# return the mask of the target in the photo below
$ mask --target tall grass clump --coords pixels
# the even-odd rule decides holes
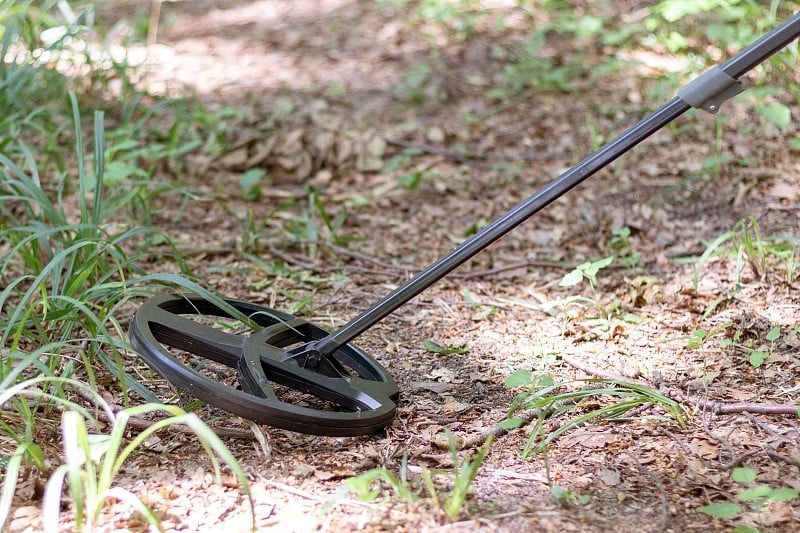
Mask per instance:
[[[33,155],[24,144],[19,144],[25,159],[19,164],[0,154],[0,227],[3,237],[3,247],[0,251],[0,283],[5,287],[0,294],[0,342],[14,350],[56,342],[64,343],[64,352],[48,359],[46,366],[60,375],[71,376],[77,363],[82,363],[92,383],[92,362],[99,358],[122,382],[134,386],[140,394],[146,395],[145,389],[137,387],[122,371],[119,339],[125,336],[117,318],[121,308],[135,292],[130,283],[143,273],[137,265],[137,243],[154,230],[128,224],[118,216],[140,191],[139,186],[119,187],[106,195],[103,184],[104,146],[103,113],[96,113],[94,127],[94,164],[91,172],[85,164],[79,110],[72,96],[77,168],[74,176],[66,171],[57,179],[54,190],[45,190]],[[63,193],[74,185],[77,191],[77,202],[71,202]],[[3,374],[8,372],[8,363],[3,363]]]
[[[121,465],[149,434],[173,424],[188,425],[198,436],[210,457],[222,457],[240,477],[244,491],[248,488],[241,469],[213,432],[194,415],[159,403],[153,394],[125,369],[130,350],[122,323],[132,300],[170,284],[217,299],[185,276],[145,273],[139,266],[148,237],[157,232],[124,217],[134,196],[142,195],[142,184],[133,182],[107,189],[104,183],[104,139],[103,112],[94,113],[94,151],[91,165],[86,165],[78,100],[71,96],[75,132],[75,171],[61,173],[52,190],[45,190],[32,152],[20,143],[23,160],[19,163],[0,153],[0,296],[0,403],[4,411],[0,424],[0,434],[16,448],[1,458],[5,474],[0,500],[0,529],[6,522],[22,465],[42,470],[53,461],[38,442],[41,432],[36,419],[49,418],[61,411],[61,436],[63,444],[63,463],[51,473],[44,499],[44,523],[47,530],[57,531],[63,484],[73,499],[76,526],[91,528],[108,498],[128,502],[156,527],[159,520],[133,495],[112,486]],[[134,391],[148,403],[113,412],[98,394],[98,371],[110,372],[123,395],[124,405],[129,405],[128,391]],[[167,415],[125,445],[124,438],[129,417],[158,412]],[[71,400],[77,394],[91,400],[95,407],[85,408]],[[99,431],[98,413],[111,427],[109,436]],[[173,245],[173,256],[183,271],[187,270]],[[65,195],[70,180],[77,194]]]
[[[0,321],[0,467],[3,471],[0,495],[0,530],[6,529],[22,472],[32,469],[48,479],[42,500],[44,530],[57,531],[65,518],[61,510],[70,507],[67,519],[77,530],[92,529],[109,499],[129,504],[156,529],[161,529],[157,516],[134,495],[113,485],[122,465],[150,434],[176,424],[191,428],[219,473],[220,462],[229,465],[247,494],[247,481],[236,461],[215,434],[194,415],[158,402],[134,364],[125,329],[137,299],[169,287],[197,292],[218,304],[223,302],[191,280],[188,268],[169,238],[150,226],[156,197],[179,188],[153,182],[159,161],[183,154],[198,144],[185,140],[184,131],[169,123],[171,110],[167,101],[144,107],[140,95],[120,94],[117,101],[96,101],[108,111],[95,111],[88,135],[84,133],[81,103],[86,95],[69,89],[93,90],[55,67],[54,57],[66,49],[71,37],[87,31],[91,3],[86,2],[0,0]],[[180,274],[148,274],[142,267],[153,243],[158,243],[160,255],[175,263]],[[156,416],[151,426],[131,437],[131,417]],[[98,393],[101,387],[114,387],[122,405],[111,408]],[[91,64],[92,56],[83,58],[91,71],[126,67],[118,64]],[[151,123],[167,124],[165,136],[157,138]],[[129,393],[146,403],[136,406]],[[114,122],[115,128],[108,132],[105,121]],[[88,9],[76,16],[76,6]],[[52,443],[60,441],[61,449],[54,449]]]

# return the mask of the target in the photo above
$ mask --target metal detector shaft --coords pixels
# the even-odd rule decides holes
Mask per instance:
[[[494,221],[479,232],[341,328],[308,347],[322,355],[330,355],[477,254],[545,207],[693,107],[705,109],[713,113],[717,111],[721,103],[741,91],[737,79],[783,48],[800,35],[800,11],[792,17],[722,65],[702,75],[682,89],[674,99],[567,171],[505,215]]]

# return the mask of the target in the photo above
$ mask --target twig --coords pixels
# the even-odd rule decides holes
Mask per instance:
[[[522,262],[505,265],[491,269],[471,271],[462,274],[454,273],[449,277],[465,280],[476,278],[491,276],[500,273],[511,270],[530,267],[545,268],[562,269],[567,268],[563,265],[546,261],[526,261]]]
[[[458,450],[482,446],[489,437],[498,437],[507,433],[509,430],[496,425],[480,433],[469,436],[455,439]],[[573,401],[566,401],[562,402],[558,402],[545,409],[530,409],[514,414],[514,417],[521,421],[520,426],[527,425],[540,416],[548,416],[561,406],[573,403]],[[447,449],[449,444],[445,441],[440,442],[438,441],[434,443],[441,449]]]
[[[718,402],[701,398],[691,397],[680,391],[672,391],[672,398],[678,401],[691,404],[711,414],[720,415],[750,413],[772,415],[797,415],[800,406],[789,404],[766,404],[746,402],[738,402],[732,403]]]
[[[633,455],[630,451],[625,450],[624,453],[631,459],[642,474],[649,479],[656,487],[662,504],[661,509],[660,526],[654,529],[656,531],[666,531],[669,519],[668,504],[667,496],[660,479],[656,476],[640,462],[638,458]]]
[[[699,399],[694,401],[701,402],[714,414],[725,414],[752,413],[774,415],[797,415],[799,406],[788,404],[765,404],[745,402],[727,403],[710,401]]]
[[[698,456],[693,452],[692,452],[682,440],[676,435],[667,429],[662,427],[657,427],[656,431],[661,434],[668,437],[674,441],[681,449],[686,456]]]
[[[722,465],[722,469],[729,471],[738,466],[744,458],[744,456],[738,456],[726,438],[721,438],[714,434],[708,426],[706,419],[702,419],[702,425],[708,436],[714,441],[724,447],[730,457],[730,461]],[[736,429],[732,428],[729,435]]]
[[[796,429],[791,429],[790,434],[793,438],[788,438],[784,435],[760,421],[751,413],[744,413],[745,415],[756,428],[778,439],[783,443],[788,443],[793,445],[796,441],[797,433],[798,433]]]
[[[632,381],[616,373],[599,369],[579,361],[569,355],[562,354],[561,359],[566,363],[573,367],[582,371],[587,374],[605,379],[620,381],[625,381],[639,385],[646,386],[642,383]]]
[[[794,458],[796,457],[787,456],[777,452],[777,451],[770,447],[767,447],[765,450],[766,455],[773,459],[792,465],[800,469],[800,459]]]
[[[479,159],[486,159],[485,154],[465,153],[455,152],[427,144],[419,144],[394,138],[384,137],[384,140],[389,144],[417,150],[426,153],[439,156],[457,161],[461,163],[473,162]]]
[[[316,240],[290,241],[295,244],[311,244],[328,248],[341,256],[346,256],[375,265],[387,270],[401,273],[405,275],[419,273],[421,269],[415,266],[390,264],[367,255],[344,248],[328,242]],[[470,271],[462,273],[454,272],[448,276],[453,279],[469,280],[476,278],[489,277],[506,271],[529,267],[559,269],[568,268],[563,265],[547,261],[533,260],[509,264],[490,269]],[[319,267],[312,263],[312,259],[306,256],[304,260],[280,251],[276,247],[274,242],[269,242],[269,249],[271,253],[289,264],[293,264],[307,270],[325,271],[345,269],[367,274],[390,276],[390,273],[358,267]]]
[[[288,493],[311,501],[324,502],[329,502],[333,501],[326,497],[318,496],[309,492],[296,488],[284,483],[262,477],[261,480],[265,485],[278,490],[284,491]],[[338,497],[334,499],[334,503],[358,506],[363,507],[370,507],[370,503],[347,498]]]
[[[307,263],[288,254],[281,252],[276,248],[271,241],[268,246],[270,253],[289,264],[292,264],[301,268],[312,271],[316,269],[315,264]]]

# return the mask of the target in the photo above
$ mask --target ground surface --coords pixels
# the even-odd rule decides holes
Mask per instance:
[[[265,427],[260,442],[245,424],[211,408],[199,411],[213,427],[229,429],[226,442],[252,479],[257,529],[284,531],[710,531],[745,523],[769,531],[800,530],[800,502],[776,503],[726,523],[696,512],[699,505],[732,500],[739,489],[729,475],[736,465],[754,468],[762,484],[800,489],[800,433],[796,416],[757,414],[764,405],[800,405],[799,281],[786,261],[767,254],[768,266],[759,272],[733,258],[710,258],[694,286],[695,266],[677,259],[700,256],[710,242],[750,215],[756,218],[762,235],[800,237],[800,157],[788,148],[799,127],[743,129],[752,119],[752,109],[739,100],[725,108],[728,120],[717,133],[710,117],[697,114],[679,120],[680,134],[665,130],[564,197],[360,337],[356,343],[389,368],[402,390],[397,418],[381,435],[353,438],[316,437]],[[152,91],[173,95],[197,92],[211,109],[243,109],[224,131],[231,150],[215,159],[193,158],[175,179],[196,188],[198,196],[176,221],[167,210],[157,222],[190,253],[193,269],[208,286],[230,296],[286,310],[310,295],[309,318],[335,329],[460,242],[474,224],[495,219],[593,150],[590,126],[601,136],[621,131],[663,101],[640,67],[628,67],[598,80],[575,79],[575,91],[533,90],[502,108],[485,97],[495,78],[494,42],[480,37],[442,44],[409,23],[403,11],[347,0],[306,1],[196,1],[163,4],[161,28],[147,64]],[[450,523],[421,487],[422,468],[453,471],[449,452],[436,445],[448,429],[480,445],[482,435],[505,418],[515,392],[504,388],[504,379],[517,368],[550,374],[560,383],[586,377],[621,376],[685,401],[688,429],[646,417],[664,411],[641,409],[635,419],[581,426],[550,445],[547,470],[541,454],[521,459],[529,431],[523,428],[497,435],[460,518]],[[215,484],[210,464],[192,435],[165,433],[157,444],[132,458],[116,481],[141,496],[162,516],[166,529],[186,531],[245,531],[251,515],[235,481]],[[307,221],[311,213],[276,207],[294,197],[304,206],[303,184],[315,184],[328,213],[348,212],[337,244],[301,245],[269,232],[290,220]],[[345,479],[383,465],[398,473],[405,454],[411,483],[423,498],[412,504],[391,496],[361,503],[352,492],[338,499]],[[614,254],[614,229],[629,228],[626,255],[640,254],[634,268],[616,263],[600,272],[595,286],[560,287],[559,280],[578,264]],[[251,265],[234,252],[249,240],[248,249],[264,261],[283,260],[295,271],[307,271],[325,282],[303,284]],[[420,105],[409,105],[406,72],[423,60],[432,66]],[[254,166],[269,171],[258,201],[243,200],[239,184],[240,173]],[[142,522],[120,503],[107,508],[103,529],[136,529]],[[762,367],[752,367],[744,350],[719,345],[740,330],[742,340],[771,354]],[[20,500],[10,532],[36,527],[38,502]],[[386,171],[383,164],[408,144],[422,151],[397,171]],[[688,334],[731,324],[700,348],[687,347]],[[468,346],[465,354],[435,355],[422,346],[427,338],[444,347]],[[557,501],[551,496],[549,482],[589,500]],[[397,184],[414,168],[424,177],[413,191]],[[718,152],[731,158],[713,172],[702,168]],[[715,402],[747,404],[714,415]],[[241,222],[249,212],[260,230],[248,233]],[[742,288],[703,316],[712,303],[734,291],[738,275]],[[772,344],[764,336],[777,325],[782,335]],[[509,32],[525,32],[523,21],[511,20]],[[550,432],[568,419],[556,417],[545,426]],[[459,452],[462,458],[476,451],[474,445]],[[462,117],[467,112],[478,119],[467,125]],[[431,60],[431,40],[441,49]],[[447,480],[436,478],[443,495]]]

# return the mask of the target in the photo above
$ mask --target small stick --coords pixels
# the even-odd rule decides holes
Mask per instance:
[[[660,523],[659,527],[655,528],[656,531],[665,531],[669,520],[668,505],[668,499],[661,480],[656,476],[640,462],[638,458],[633,455],[630,451],[625,450],[624,453],[631,459],[642,474],[649,479],[656,486],[661,502],[661,510]]]

